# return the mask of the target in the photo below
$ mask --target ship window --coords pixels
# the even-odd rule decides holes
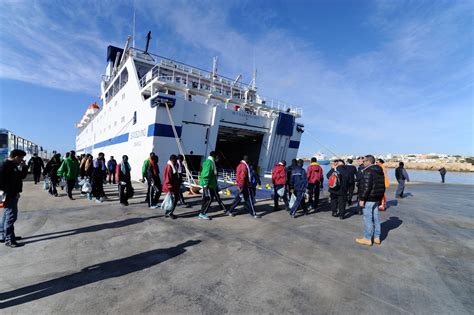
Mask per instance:
[[[122,96],[122,100],[126,99],[125,98],[125,93],[123,93]]]
[[[167,90],[167,94],[170,95],[176,95],[176,92],[173,90]]]
[[[117,121],[114,122],[114,127],[118,126],[117,125]]]
[[[121,118],[121,119],[122,124],[125,120],[125,117],[123,115]]]
[[[192,101],[192,95],[188,94],[188,101]]]

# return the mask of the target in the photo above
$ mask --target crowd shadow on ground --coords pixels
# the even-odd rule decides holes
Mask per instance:
[[[131,225],[142,223],[148,220],[160,217],[162,217],[157,215],[149,217],[141,218],[131,218],[120,221],[118,221],[100,224],[79,228],[60,231],[42,234],[27,237],[23,237],[22,244],[29,244],[37,242],[51,240],[59,238],[71,236],[79,234],[95,232],[108,229],[115,229],[120,228]]]
[[[186,247],[193,246],[199,244],[202,240],[190,240],[176,246],[168,248],[151,250],[146,252],[127,257],[101,263],[89,266],[76,273],[27,286],[0,294],[0,309],[4,309],[10,307],[30,302],[93,283],[112,278],[124,276],[159,264],[173,258],[186,252]]]

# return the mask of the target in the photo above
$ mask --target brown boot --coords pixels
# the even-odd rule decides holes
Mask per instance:
[[[368,240],[364,238],[358,238],[354,240],[356,241],[356,243],[369,246],[372,246],[372,244],[371,240]]]

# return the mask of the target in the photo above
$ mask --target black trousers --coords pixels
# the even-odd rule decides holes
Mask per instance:
[[[213,189],[209,188],[203,191],[202,199],[202,204],[200,213],[203,214],[207,214],[208,211],[212,202],[216,199],[218,202],[220,199],[216,189]]]
[[[149,185],[148,192],[148,198],[147,196],[148,205],[149,207],[157,205],[159,200],[162,193],[162,187],[161,183],[158,183],[158,185],[153,185],[155,184]]]
[[[98,199],[105,196],[105,193],[103,187],[103,177],[93,177],[92,180],[92,195],[97,199]]]
[[[72,198],[72,192],[74,188],[76,183],[76,179],[67,179],[67,193],[68,197]]]
[[[313,209],[316,209],[318,205],[319,201],[320,191],[320,182],[315,182],[317,183],[309,183],[307,188],[309,197],[308,204],[312,206]]]
[[[37,184],[39,182],[40,182],[41,175],[41,171],[37,172],[39,171],[34,171],[33,174],[34,179],[34,183]]]
[[[279,198],[282,198],[285,205],[288,210],[289,206],[289,203],[287,191],[285,185],[274,185],[274,208],[275,210],[279,208]],[[285,191],[283,197],[280,197],[277,192],[277,191],[281,189],[281,188],[285,188]]]
[[[114,172],[109,172],[108,175],[108,183],[111,184],[111,183],[115,184],[116,182],[116,173]]]
[[[120,203],[128,204],[126,203],[128,203],[130,188],[131,190],[131,184],[130,182],[126,182],[126,185],[119,184],[119,195]]]
[[[57,190],[56,187],[58,184],[58,177],[55,177],[51,176],[50,179],[49,193],[52,195],[56,195],[57,194]]]
[[[333,215],[344,216],[345,212],[346,202],[346,195],[339,195],[331,193],[330,196],[330,207]]]
[[[441,174],[442,182],[443,183],[445,183],[445,174]]]
[[[350,183],[348,187],[347,202],[350,204],[352,204],[352,199],[355,187],[355,183]]]

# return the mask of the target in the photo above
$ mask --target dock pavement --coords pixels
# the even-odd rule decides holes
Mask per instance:
[[[388,210],[381,213],[382,231],[382,245],[369,247],[356,244],[353,239],[362,235],[362,217],[351,213],[342,221],[331,216],[327,203],[327,193],[323,193],[320,211],[292,219],[285,210],[272,213],[272,201],[260,201],[257,207],[262,219],[254,219],[243,211],[235,217],[225,216],[214,203],[210,214],[212,221],[199,220],[196,216],[200,206],[200,196],[186,196],[190,208],[177,207],[178,220],[166,219],[160,209],[149,210],[143,201],[146,190],[142,183],[133,183],[137,192],[127,208],[117,203],[116,186],[106,185],[107,200],[101,205],[75,194],[76,200],[70,201],[60,189],[60,198],[49,196],[40,186],[26,181],[19,205],[19,217],[15,227],[16,234],[22,236],[23,247],[11,249],[0,244],[0,313],[7,314],[355,314],[472,314],[474,307],[474,186],[448,184],[420,183],[407,186],[405,199],[393,199],[394,184],[388,192]]]

